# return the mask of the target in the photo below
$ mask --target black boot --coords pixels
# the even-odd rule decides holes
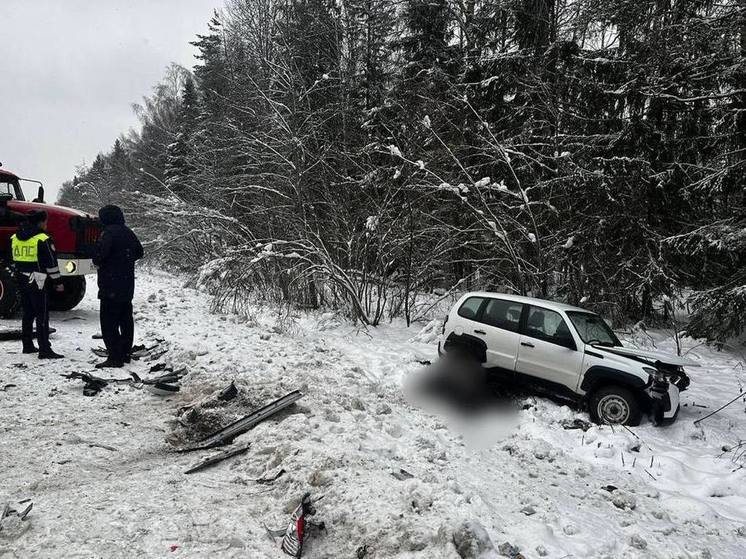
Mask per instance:
[[[103,362],[96,364],[95,368],[99,369],[108,368],[122,368],[124,364],[120,361],[116,361],[110,357]]]
[[[51,348],[49,349],[44,349],[39,351],[39,359],[61,359],[65,356],[55,353]]]
[[[38,353],[39,349],[32,343],[34,342],[25,343],[24,341],[22,353],[27,354]]]

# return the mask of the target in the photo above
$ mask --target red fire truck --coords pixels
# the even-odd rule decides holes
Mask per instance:
[[[12,262],[10,248],[11,238],[25,214],[42,209],[48,214],[48,224],[47,231],[53,239],[58,255],[59,265],[65,289],[60,293],[50,290],[50,307],[54,310],[64,311],[74,308],[82,299],[85,293],[86,285],[85,275],[96,273],[91,258],[92,248],[100,233],[100,226],[97,219],[81,211],[45,203],[43,185],[37,181],[21,178],[10,172],[0,169],[0,318],[10,317],[19,309],[20,298],[11,268]],[[38,184],[37,197],[32,201],[27,201],[21,186],[22,181]]]

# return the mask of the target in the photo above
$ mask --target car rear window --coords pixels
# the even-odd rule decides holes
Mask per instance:
[[[480,307],[484,301],[484,298],[480,297],[469,297],[461,306],[458,311],[458,315],[464,318],[472,320],[476,320],[478,313]]]
[[[482,316],[481,321],[489,325],[514,332],[518,332],[523,304],[515,302],[497,299],[490,299],[485,308]]]

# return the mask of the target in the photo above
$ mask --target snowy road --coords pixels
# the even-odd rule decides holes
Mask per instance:
[[[421,368],[417,360],[434,357],[434,345],[409,341],[419,330],[392,325],[367,333],[324,317],[307,316],[275,326],[275,317],[268,310],[246,320],[210,313],[209,298],[167,276],[142,274],[136,299],[137,344],[163,338],[169,350],[161,359],[168,365],[188,368],[181,393],[168,399],[128,385],[110,386],[94,397],[83,397],[81,381],[61,378],[62,372],[93,371],[97,308],[92,292],[77,310],[53,317],[54,347],[69,359],[48,364],[20,354],[20,343],[0,341],[0,505],[31,499],[35,507],[24,522],[11,515],[0,524],[0,557],[282,557],[263,526],[282,529],[305,490],[320,498],[317,517],[328,529],[309,541],[304,557],[356,557],[366,545],[367,557],[458,558],[452,539],[454,530],[466,519],[483,524],[496,547],[508,541],[526,557],[746,557],[746,472],[733,445],[746,438],[744,406],[740,401],[697,427],[692,422],[735,396],[746,378],[739,356],[698,346],[687,354],[704,365],[690,371],[693,381],[677,423],[664,429],[645,424],[632,431],[593,426],[589,431],[563,429],[560,422],[588,416],[542,399],[533,399],[511,420],[485,417],[466,427],[408,405],[401,394],[401,379]],[[235,443],[252,443],[249,452],[191,476],[182,472],[213,452],[176,453],[167,441],[182,440],[191,432],[227,422],[295,388],[307,393],[298,405],[239,437]],[[234,380],[240,391],[238,399],[220,406],[213,395]],[[127,368],[147,377],[150,363],[139,361]],[[287,472],[269,485],[254,481],[282,470]],[[193,410],[181,413],[182,424],[176,425],[177,410],[191,405]],[[399,480],[391,472],[409,471],[413,478]],[[661,340],[658,347],[670,350],[672,342]],[[125,377],[126,370],[106,374]]]

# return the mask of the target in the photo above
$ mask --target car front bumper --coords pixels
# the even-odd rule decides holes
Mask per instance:
[[[663,417],[663,421],[674,421],[680,409],[680,390],[674,385],[669,383],[668,391],[664,397]]]
[[[648,396],[650,400],[650,411],[653,421],[658,424],[668,424],[674,422],[677,416],[680,408],[680,393],[679,388],[672,384],[666,383],[662,386],[659,384],[646,390]]]

